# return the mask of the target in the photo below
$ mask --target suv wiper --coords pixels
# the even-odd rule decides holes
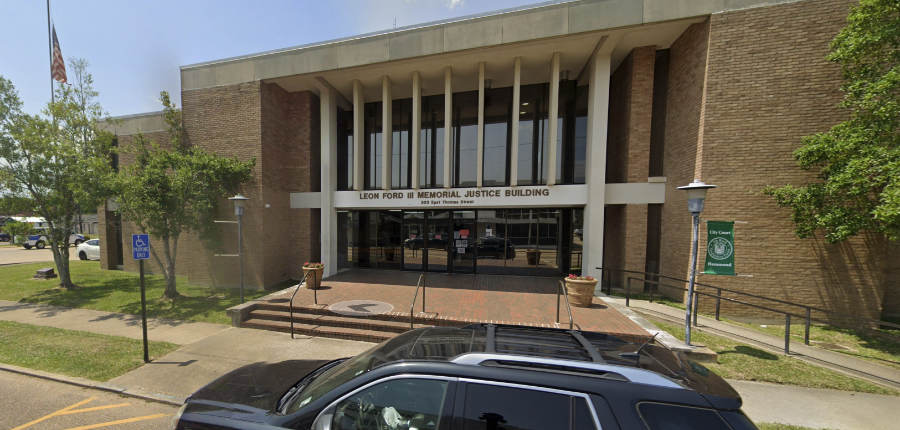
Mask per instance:
[[[657,332],[649,339],[642,344],[634,351],[630,352],[620,353],[619,356],[625,358],[631,358],[635,360],[637,366],[641,365],[640,364],[640,354],[644,347],[645,347],[655,340],[655,337],[660,333]]]

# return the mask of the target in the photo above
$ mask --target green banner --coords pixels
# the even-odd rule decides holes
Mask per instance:
[[[734,222],[730,221],[707,221],[707,228],[708,236],[704,272],[705,274],[728,275],[735,276],[734,259]]]

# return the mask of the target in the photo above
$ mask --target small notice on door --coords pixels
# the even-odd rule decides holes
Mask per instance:
[[[466,247],[458,247],[457,249],[457,253],[460,254],[465,254]]]

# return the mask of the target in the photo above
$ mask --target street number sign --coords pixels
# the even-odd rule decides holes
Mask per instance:
[[[133,234],[132,238],[133,260],[144,260],[150,258],[150,243],[148,234]]]

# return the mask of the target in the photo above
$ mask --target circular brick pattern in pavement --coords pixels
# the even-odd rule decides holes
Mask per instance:
[[[391,304],[374,300],[350,300],[334,303],[327,308],[331,311],[338,314],[352,316],[368,316],[382,314],[392,311],[393,307]]]

